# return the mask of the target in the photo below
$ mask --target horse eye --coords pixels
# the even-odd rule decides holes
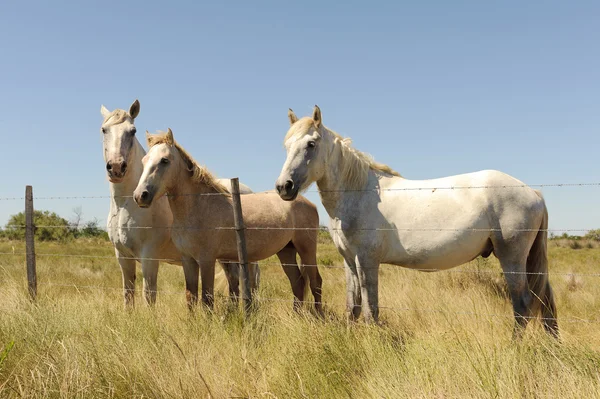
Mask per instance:
[[[308,147],[310,148],[314,148],[316,144],[315,141],[309,141],[308,143]]]
[[[135,127],[133,127],[131,131],[130,131],[133,136],[136,132],[137,131]]]
[[[161,160],[161,164],[168,164],[169,162],[170,161],[166,158],[162,158]]]
[[[104,127],[101,128],[102,133],[106,134],[104,133],[106,133],[106,128]]]

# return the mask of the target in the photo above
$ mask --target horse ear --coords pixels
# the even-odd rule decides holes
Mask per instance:
[[[165,140],[167,144],[172,145],[174,144],[174,139],[172,131],[169,127],[166,136],[166,140]]]
[[[322,122],[321,112],[320,108],[316,105],[315,105],[313,113],[313,118],[312,116],[315,125],[317,128],[321,126]]]
[[[146,132],[146,141],[149,148],[152,146],[152,137],[150,133],[149,133],[147,129]]]
[[[297,117],[291,108],[289,109],[288,110],[288,116],[290,123],[290,125],[292,125],[298,121],[298,119]]]
[[[132,119],[134,119],[138,116],[140,109],[140,104],[138,100],[136,99],[132,104],[130,107],[129,113]]]
[[[101,109],[100,110],[101,114],[105,120],[110,113],[110,111],[103,105],[101,105]]]

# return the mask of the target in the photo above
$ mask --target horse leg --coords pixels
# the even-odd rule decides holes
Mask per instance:
[[[356,265],[362,300],[362,307],[364,311],[364,318],[366,323],[377,323],[379,311],[378,304],[378,282],[379,262],[364,255],[357,255],[356,260]]]
[[[353,259],[344,260],[344,266],[346,277],[346,303],[347,305],[346,310],[348,321],[356,321],[360,315],[361,311],[361,295],[359,281],[355,263]]]
[[[316,242],[313,240],[308,240],[308,246],[305,242],[299,243],[295,242],[294,245],[297,249],[301,259],[304,275],[308,277],[311,292],[315,302],[314,306],[318,315],[323,315],[322,294],[322,278],[317,267],[316,248]]]
[[[259,287],[260,281],[260,270],[258,262],[253,262],[248,264],[249,269],[250,281],[250,285],[253,295],[257,292]]]
[[[548,280],[546,284],[545,296],[542,307],[542,319],[544,328],[548,333],[556,338],[559,338],[556,307],[553,292]]]
[[[197,304],[198,298],[199,265],[194,258],[188,256],[182,255],[182,261],[185,280],[186,288],[186,299],[189,310],[193,310],[194,306]]]
[[[202,282],[202,303],[212,310],[214,307],[214,289],[215,267],[215,259],[210,260],[201,260],[199,263],[200,267],[200,271]]]
[[[230,302],[234,305],[238,305],[239,291],[239,264],[237,263],[222,261],[218,261],[221,265],[227,279],[229,288],[229,296]]]
[[[125,307],[133,307],[134,305],[135,290],[136,270],[136,261],[133,259],[128,259],[123,255],[116,251],[116,256],[120,265],[122,273],[123,283],[124,303]]]
[[[157,291],[157,278],[159,266],[159,260],[147,260],[142,257],[141,265],[142,263],[143,286],[144,296],[145,300],[148,305],[154,305],[156,301]]]
[[[517,339],[521,338],[531,316],[531,309],[533,298],[530,292],[527,280],[525,262],[519,262],[509,261],[501,259],[500,261],[507,283],[513,307],[515,319],[515,325],[513,333],[513,338]]]
[[[289,244],[278,252],[277,255],[282,265],[282,267],[291,284],[292,291],[294,295],[294,300],[293,309],[298,312],[301,307],[304,297],[304,288],[305,282],[296,261],[296,248]]]

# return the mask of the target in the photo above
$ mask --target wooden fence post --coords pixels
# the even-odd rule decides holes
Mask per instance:
[[[34,220],[34,214],[33,201],[32,186],[26,186],[25,201],[25,224],[26,257],[27,269],[28,288],[31,299],[35,301],[37,294],[36,256],[35,258],[34,236],[35,231]]]
[[[239,178],[231,178],[231,189],[235,227],[237,239],[238,260],[240,265],[242,281],[242,296],[244,303],[244,308],[247,315],[250,312],[252,303],[252,295],[250,285],[250,281],[245,234],[245,228],[243,219],[239,187]]]

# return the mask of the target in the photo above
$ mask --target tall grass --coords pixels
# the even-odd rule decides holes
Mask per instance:
[[[120,271],[115,259],[85,259],[42,256],[38,258],[39,295],[35,305],[27,297],[23,256],[0,256],[0,397],[94,397],[109,398],[216,397],[322,398],[341,397],[435,397],[600,397],[600,323],[575,322],[579,319],[600,319],[600,277],[571,276],[567,273],[598,273],[600,249],[550,246],[550,272],[566,274],[550,276],[556,295],[563,343],[557,343],[545,335],[537,321],[531,323],[523,342],[512,342],[512,312],[497,261],[480,259],[451,272],[423,273],[383,265],[380,277],[381,327],[346,323],[344,313],[345,279],[340,256],[321,236],[319,259],[334,266],[322,269],[327,315],[322,321],[307,310],[298,315],[291,310],[291,290],[281,269],[270,264],[262,266],[260,297],[281,300],[263,300],[248,321],[221,297],[213,313],[200,308],[193,314],[188,313],[184,302],[182,269],[161,264],[158,305],[152,310],[142,303],[139,283],[135,310],[123,310]],[[114,253],[107,242],[87,240],[63,244],[43,243],[37,246],[37,253],[72,253],[110,257]],[[24,252],[21,242],[1,242],[0,252]]]

